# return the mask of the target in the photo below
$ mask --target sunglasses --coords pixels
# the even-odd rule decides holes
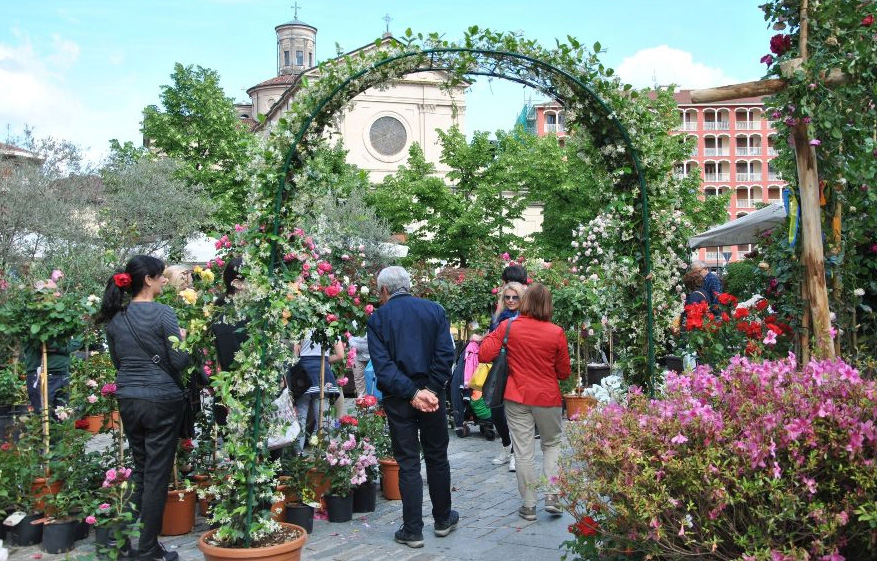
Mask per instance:
[[[521,298],[517,295],[505,295],[504,294],[503,299],[509,301],[517,301]]]

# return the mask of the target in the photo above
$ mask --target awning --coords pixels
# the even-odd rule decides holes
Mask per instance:
[[[689,239],[690,248],[734,246],[734,245],[755,243],[760,240],[760,234],[771,229],[786,221],[786,213],[783,203],[773,203],[765,207],[739,218],[713,228],[703,233],[694,236]]]

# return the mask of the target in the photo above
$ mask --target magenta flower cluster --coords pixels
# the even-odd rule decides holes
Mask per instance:
[[[877,386],[841,360],[814,362],[802,367],[791,353],[787,359],[757,363],[735,356],[727,369],[715,374],[705,365],[688,374],[667,373],[664,398],[650,399],[634,388],[627,405],[610,405],[591,414],[583,424],[581,441],[570,435],[580,463],[562,473],[559,483],[573,503],[587,505],[587,513],[606,516],[605,531],[642,545],[642,551],[661,556],[672,551],[717,558],[834,560],[853,559],[867,551],[868,558],[877,558],[867,520],[860,521],[855,512],[872,503],[877,492]]]

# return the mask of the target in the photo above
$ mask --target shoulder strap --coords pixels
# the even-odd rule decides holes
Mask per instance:
[[[513,321],[518,317],[516,316],[509,319],[507,324],[507,328],[503,339],[501,348],[501,352],[505,352],[507,347],[507,343],[509,336],[511,326]]]
[[[134,329],[127,315],[126,311],[122,311],[121,314],[125,321],[130,331],[141,348],[145,353],[151,357],[151,361],[158,366],[168,374],[181,389],[185,389],[178,375],[174,373],[167,363],[161,359],[163,358],[158,354],[154,354],[150,352],[142,341],[137,333]]]
[[[694,292],[699,294],[705,299],[707,299],[707,297],[705,293],[700,290],[695,290]]]

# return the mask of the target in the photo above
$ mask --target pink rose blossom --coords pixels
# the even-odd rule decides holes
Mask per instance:
[[[85,522],[90,525],[94,525],[97,521],[95,516],[91,515],[90,515],[85,518]]]

